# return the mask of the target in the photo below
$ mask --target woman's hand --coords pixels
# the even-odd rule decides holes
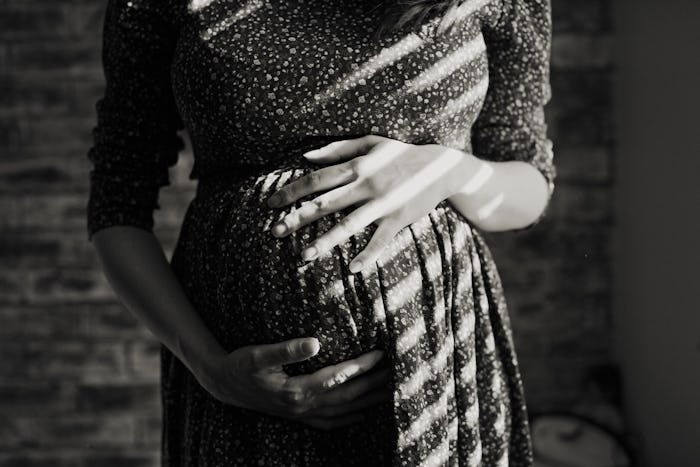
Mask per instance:
[[[304,155],[309,160],[321,163],[338,163],[310,173],[282,187],[267,202],[272,207],[281,207],[316,192],[330,190],[310,201],[304,203],[272,227],[272,234],[279,237],[285,236],[317,219],[352,205],[361,205],[330,230],[310,243],[302,253],[302,258],[309,261],[327,252],[373,222],[377,222],[377,228],[366,247],[348,266],[353,274],[374,261],[399,231],[429,213],[436,205],[458,191],[465,181],[465,175],[474,170],[476,157],[458,150],[435,144],[415,145],[376,135],[368,135],[360,138],[334,142]]]
[[[378,350],[366,353],[357,358],[323,368],[309,375],[287,376],[281,365],[302,361],[314,356],[319,350],[318,340],[311,338],[301,338],[274,344],[243,347],[209,362],[208,369],[198,377],[200,384],[217,399],[225,403],[265,413],[299,421],[320,429],[331,429],[362,421],[361,411],[389,399],[391,395],[390,381],[391,375],[389,368],[377,366],[384,353]]]

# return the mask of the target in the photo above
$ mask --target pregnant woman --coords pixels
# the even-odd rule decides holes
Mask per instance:
[[[107,276],[122,301],[162,342],[163,466],[532,465],[532,454],[524,395],[500,278],[480,232],[527,229],[543,217],[553,189],[552,143],[547,137],[543,108],[550,98],[549,67],[551,16],[548,0],[393,1],[273,0],[109,0],[102,48],[107,89],[97,105],[98,122],[89,156],[93,164],[87,226]],[[190,134],[195,160],[191,178],[198,180],[197,194],[188,208],[170,264],[152,233],[159,188],[168,184],[168,172],[183,145],[176,132],[184,127]]]

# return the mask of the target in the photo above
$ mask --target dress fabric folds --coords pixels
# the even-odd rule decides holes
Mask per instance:
[[[316,336],[321,343],[319,355],[307,361],[287,366],[288,374],[308,373],[377,348],[384,349],[393,369],[393,400],[367,412],[365,423],[326,433],[298,423],[222,405],[195,383],[179,361],[164,349],[165,413],[169,429],[166,453],[175,465],[358,465],[527,465],[530,454],[526,412],[503,292],[489,252],[480,235],[446,202],[439,204],[429,215],[403,229],[373,267],[354,275],[347,270],[349,262],[371,238],[371,227],[310,264],[301,259],[302,246],[338,222],[348,210],[327,217],[281,240],[268,233],[271,225],[283,214],[297,208],[300,203],[281,211],[266,207],[265,200],[280,186],[312,170],[303,162],[245,179],[226,189],[218,182],[202,183],[190,210],[172,263],[193,302],[222,345],[232,350],[239,346],[273,342],[304,336]],[[216,244],[199,242],[201,237],[221,239]]]
[[[190,177],[198,180],[197,194],[188,206],[170,265],[198,313],[226,350],[308,336],[320,339],[319,355],[284,368],[291,375],[308,373],[380,348],[393,372],[391,400],[364,412],[363,423],[331,431],[318,430],[297,422],[223,404],[205,391],[184,364],[162,346],[163,466],[503,466],[531,466],[533,461],[526,405],[506,302],[497,269],[483,237],[446,199],[424,217],[402,229],[377,262],[353,275],[347,266],[372,237],[374,224],[310,263],[300,259],[303,247],[352,212],[349,208],[322,218],[284,238],[273,237],[269,227],[312,196],[280,209],[269,208],[265,200],[280,187],[318,168],[301,154],[338,140],[375,133],[415,144],[437,144],[457,148],[492,161],[519,160],[533,165],[546,179],[551,196],[555,172],[542,109],[549,99],[550,7],[546,0],[476,0],[456,2],[457,27],[442,34],[430,19],[419,32],[396,32],[377,40],[370,35],[377,21],[374,2],[238,0],[109,0],[105,20],[103,56],[106,83],[89,156],[93,164],[88,212],[88,235],[114,225],[128,225],[151,231],[160,188],[169,183],[168,172],[182,146],[176,131],[187,129],[196,161]]]

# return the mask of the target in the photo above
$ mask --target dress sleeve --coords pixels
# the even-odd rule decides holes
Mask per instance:
[[[499,161],[518,160],[530,163],[542,173],[548,185],[547,207],[553,191],[556,172],[553,162],[553,143],[547,136],[544,108],[551,98],[550,73],[551,27],[551,0],[500,0],[501,9],[483,25],[482,31],[487,49],[489,84],[486,96],[480,112],[472,127],[472,151],[478,157],[488,160]],[[540,217],[528,227],[535,225],[544,217],[544,212]]]
[[[158,194],[160,188],[169,184],[168,168],[177,162],[178,154],[184,145],[177,132],[183,125],[174,103],[170,78],[170,68],[176,36],[166,0],[108,0],[103,31],[102,59],[105,81],[104,95],[96,103],[97,123],[93,131],[93,145],[87,153],[92,165],[87,213],[87,227],[89,241],[97,231],[110,226],[127,225],[151,231],[153,227],[153,211],[158,208]]]

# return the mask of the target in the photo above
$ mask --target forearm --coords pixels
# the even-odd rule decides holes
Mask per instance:
[[[114,226],[102,230],[93,235],[93,242],[103,267],[105,275],[123,304],[167,347],[196,375],[205,369],[209,356],[220,355],[226,353],[206,326],[188,299],[165,257],[161,245],[152,233],[134,227],[124,226]]]
[[[517,229],[525,227],[537,220],[546,207],[548,200],[548,189],[546,179],[533,165],[520,161],[493,162],[480,159],[464,152],[465,156],[452,177],[458,181],[453,185],[452,194],[448,199],[455,208],[479,228],[486,231],[500,231]]]

